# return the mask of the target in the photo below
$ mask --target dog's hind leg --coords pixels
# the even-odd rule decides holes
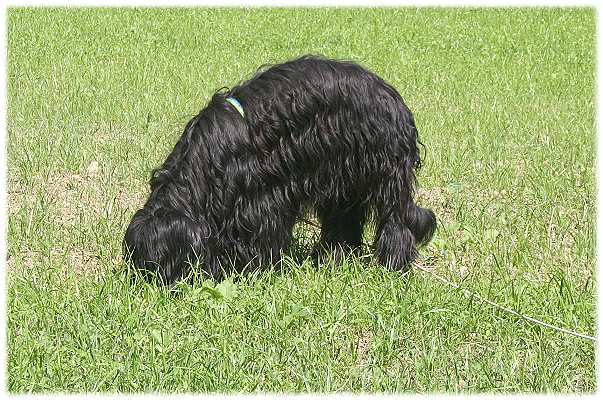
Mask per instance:
[[[382,265],[390,269],[406,271],[417,255],[416,244],[415,238],[408,226],[404,224],[400,213],[393,213],[386,216],[382,215],[378,216],[376,233],[374,246],[375,248],[375,256]]]
[[[406,213],[406,225],[408,226],[416,240],[417,244],[426,244],[431,240],[436,228],[436,217],[432,210],[420,207],[413,203],[412,202]]]
[[[357,203],[348,204],[334,203],[323,204],[316,207],[316,212],[321,224],[321,236],[320,241],[313,251],[311,255],[314,259],[319,259],[328,253],[332,254],[335,260],[339,259],[343,256],[359,249],[362,244],[362,237],[367,215],[366,207]]]
[[[405,206],[400,207],[396,201],[396,207],[380,207],[376,209],[377,219],[377,226],[375,240],[375,255],[381,264],[390,269],[406,271],[418,254],[417,245],[427,243],[431,238],[436,227],[436,221],[434,213],[430,210],[418,207],[409,196]]]

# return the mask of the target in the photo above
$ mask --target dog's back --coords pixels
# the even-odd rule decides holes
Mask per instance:
[[[260,170],[266,173],[256,184],[267,184],[275,175],[303,181],[308,176],[313,176],[312,182],[306,182],[306,194],[316,200],[317,191],[331,194],[335,188],[346,188],[355,193],[342,193],[343,197],[355,196],[360,200],[370,194],[370,186],[378,182],[397,163],[406,163],[408,186],[414,178],[412,170],[420,166],[420,156],[418,148],[418,133],[411,113],[396,90],[375,74],[352,62],[331,60],[315,56],[306,56],[261,70],[250,80],[233,88],[225,95],[237,98],[245,110],[245,120],[250,142],[257,147],[245,156],[260,158]],[[315,183],[316,188],[309,188],[307,183]],[[275,165],[281,167],[278,171],[273,171]],[[224,102],[219,96],[215,102]],[[332,169],[339,169],[335,175]]]

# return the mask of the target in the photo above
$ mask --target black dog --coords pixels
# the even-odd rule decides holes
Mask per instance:
[[[198,262],[204,276],[219,279],[231,268],[258,267],[279,259],[290,243],[293,227],[298,217],[308,208],[314,208],[322,226],[320,249],[350,251],[361,245],[364,224],[371,215],[376,221],[375,254],[380,263],[392,269],[406,269],[417,254],[416,245],[430,241],[436,226],[435,216],[431,210],[418,207],[413,200],[414,171],[420,166],[418,133],[411,113],[396,90],[377,76],[356,64],[311,56],[304,57],[259,71],[254,78],[225,92],[217,92],[206,107],[188,123],[180,139],[161,167],[153,171],[150,181],[151,194],[144,207],[136,212],[126,232],[124,243],[126,254],[135,267],[144,271],[157,272],[164,283],[169,284],[186,276]]]

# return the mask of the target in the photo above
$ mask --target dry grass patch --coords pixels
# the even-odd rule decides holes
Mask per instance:
[[[356,346],[356,365],[360,367],[364,366],[367,364],[370,348],[373,341],[373,332],[369,330],[362,330],[358,335]]]
[[[53,248],[48,252],[34,251],[30,249],[25,250],[24,255],[9,255],[6,264],[8,274],[19,273],[24,273],[33,269],[33,268],[42,269],[49,267],[61,266],[61,269],[65,274],[72,271],[79,275],[88,272],[100,272],[105,264],[94,251],[70,246],[68,247],[57,247]],[[108,264],[115,265],[118,261],[118,256]]]
[[[63,265],[65,271],[74,271],[79,274],[85,271],[99,271],[106,265],[115,265],[119,263],[119,255],[110,260],[101,260],[106,257],[97,249],[99,241],[106,239],[92,236],[86,227],[99,225],[103,220],[105,224],[121,226],[125,222],[124,218],[143,205],[146,193],[144,188],[130,191],[110,180],[109,171],[104,170],[99,162],[93,161],[79,173],[54,171],[49,173],[48,178],[36,177],[30,190],[11,174],[8,178],[8,198],[9,218],[28,218],[35,210],[39,201],[44,201],[47,205],[49,229],[53,229],[58,237],[50,246],[50,250],[32,247],[31,243],[25,242],[20,251],[27,254],[17,257],[13,254],[7,261],[7,270],[12,272],[34,268],[41,268],[45,265]]]
[[[116,206],[125,210],[135,210],[143,205],[146,192],[143,188],[132,192],[116,187],[107,187],[107,174],[97,162],[93,160],[83,172],[78,174],[70,173],[58,173],[50,176],[46,185],[49,197],[56,203],[56,221],[61,224],[72,225],[79,222],[86,217],[92,218],[111,217]]]

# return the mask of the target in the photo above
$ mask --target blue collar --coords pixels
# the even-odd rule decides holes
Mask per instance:
[[[245,117],[245,115],[244,110],[240,102],[236,99],[232,97],[227,97],[225,100],[231,104],[241,115],[244,119]]]

